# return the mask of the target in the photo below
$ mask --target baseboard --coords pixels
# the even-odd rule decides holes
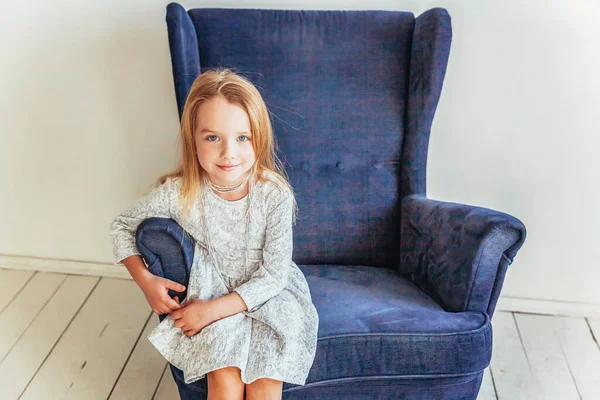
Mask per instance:
[[[128,279],[132,279],[127,269],[123,266],[118,266],[108,263],[69,260],[42,258],[5,255],[0,254],[0,268],[22,270],[32,270],[50,273],[59,273],[76,275],[97,276]]]
[[[496,307],[496,311],[505,311],[526,313],[552,315],[553,316],[578,317],[600,318],[600,304],[550,300],[514,297],[506,296],[501,295]]]
[[[132,279],[125,267],[106,263],[29,257],[0,255],[0,268],[23,270],[32,270],[44,272],[106,277],[128,279]],[[496,311],[504,311],[575,317],[585,317],[600,318],[600,304],[561,301],[503,296],[501,295],[496,307]]]

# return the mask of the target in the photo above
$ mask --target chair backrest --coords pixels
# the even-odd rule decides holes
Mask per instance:
[[[191,84],[204,68],[232,67],[257,86],[270,110],[279,148],[278,155],[284,163],[299,204],[299,220],[294,229],[294,260],[299,264],[335,264],[398,267],[400,238],[399,206],[402,197],[411,194],[425,194],[425,172],[429,131],[442,86],[451,40],[450,18],[444,9],[433,9],[416,18],[412,13],[393,11],[323,11],[199,8],[187,11],[177,3],[167,5],[167,23],[178,107],[180,114]]]

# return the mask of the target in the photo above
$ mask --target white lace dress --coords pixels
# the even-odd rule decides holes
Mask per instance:
[[[318,318],[305,277],[292,258],[292,228],[293,206],[291,194],[272,183],[258,181],[252,189],[254,194],[235,201],[224,200],[211,190],[206,192],[204,207],[207,212],[207,227],[203,224],[197,200],[187,219],[181,220],[181,206],[178,199],[182,179],[176,178],[167,181],[139,200],[114,220],[111,227],[113,239],[115,263],[122,265],[121,261],[128,256],[140,253],[135,243],[135,234],[138,224],[148,217],[173,218],[195,239],[195,250],[187,296],[182,305],[193,298],[214,299],[236,290],[246,303],[248,310],[214,322],[192,337],[187,337],[180,328],[175,328],[169,315],[148,335],[148,339],[169,362],[183,371],[186,384],[194,382],[213,370],[233,366],[240,368],[242,381],[247,384],[261,378],[271,378],[298,385],[304,385],[315,356],[317,340]],[[247,271],[245,260],[247,223],[244,217],[248,201],[252,201],[252,213],[249,237],[250,260]],[[208,230],[214,251],[209,252],[205,234]],[[213,253],[218,264],[209,256]]]

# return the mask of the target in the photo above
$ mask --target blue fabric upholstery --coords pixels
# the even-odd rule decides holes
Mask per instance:
[[[301,216],[294,232],[294,258],[307,278],[320,319],[317,355],[305,386],[284,384],[284,399],[475,399],[492,351],[492,317],[507,268],[526,239],[524,224],[511,215],[485,208],[428,199],[426,195],[426,166],[430,129],[443,84],[452,36],[450,18],[445,9],[434,8],[416,18],[411,13],[391,11],[311,11],[201,8],[187,11],[175,2],[167,5],[167,23],[177,101],[180,113],[192,82],[204,68],[231,67],[254,82],[271,110],[281,158],[296,192]],[[151,271],[185,280],[193,257],[193,244],[174,220],[149,219],[137,229],[138,246]],[[170,366],[183,399],[206,398],[206,378],[185,386],[181,371]]]
[[[193,9],[186,13],[180,5],[172,4],[168,7],[167,22],[176,20],[170,39],[176,86],[183,85],[198,71],[190,66],[191,60],[200,60],[198,68],[233,67],[257,85],[272,114],[280,152],[300,205],[300,221],[294,232],[297,245],[293,258],[299,264],[363,264],[389,268],[399,264],[399,189],[398,170],[405,127],[411,42],[413,37],[414,17],[409,13],[387,12],[338,12],[279,10]],[[177,93],[181,111],[188,88]],[[186,69],[185,76],[177,75],[184,64]],[[184,42],[187,53],[179,53]]]
[[[481,207],[432,200],[419,195],[410,195],[403,198],[402,211],[402,231],[400,272],[425,290],[448,311],[455,312],[470,310],[484,312],[492,316],[498,299],[506,271],[525,239],[526,231],[521,221],[507,214]]]
[[[320,318],[319,339],[315,361],[304,387],[284,383],[285,398],[386,398],[461,399],[468,398],[462,388],[455,397],[454,388],[458,381],[470,390],[479,385],[482,370],[488,365],[491,358],[492,329],[489,316],[485,312],[471,311],[450,314],[412,282],[402,277],[397,271],[369,266],[300,265],[306,277]],[[139,225],[136,236],[140,251],[153,273],[186,285],[188,280],[180,278],[189,274],[195,246],[181,226],[171,219],[149,218]],[[183,382],[183,372],[171,365],[172,372],[180,388],[194,394],[186,397],[207,396],[206,378],[187,385]],[[415,397],[417,388],[421,397]],[[359,385],[347,386],[351,382]]]
[[[183,301],[187,295],[187,285],[189,280],[194,254],[194,240],[174,220],[161,218],[148,218],[139,224],[136,235],[136,243],[149,269],[154,275],[162,277],[186,286],[186,290],[179,292],[169,289],[168,293],[171,297],[178,296],[179,300]],[[158,316],[161,322],[168,314]],[[174,266],[169,268],[165,266]]]

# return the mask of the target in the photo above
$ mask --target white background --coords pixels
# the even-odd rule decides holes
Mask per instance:
[[[502,296],[600,304],[597,229],[600,224],[600,164],[595,160],[600,143],[597,131],[600,94],[599,3],[591,0],[363,1],[182,1],[184,8],[211,7],[315,9],[370,9],[410,11],[417,15],[437,5],[446,8],[452,17],[453,41],[443,92],[433,125],[428,162],[428,197],[492,208],[517,216],[527,225],[528,238],[508,272]],[[38,0],[29,2],[4,2],[0,23],[0,72],[3,76],[0,105],[0,255],[112,263],[112,244],[108,233],[111,220],[148,189],[155,178],[173,167],[176,155],[178,121],[165,20],[166,1],[62,1]]]

